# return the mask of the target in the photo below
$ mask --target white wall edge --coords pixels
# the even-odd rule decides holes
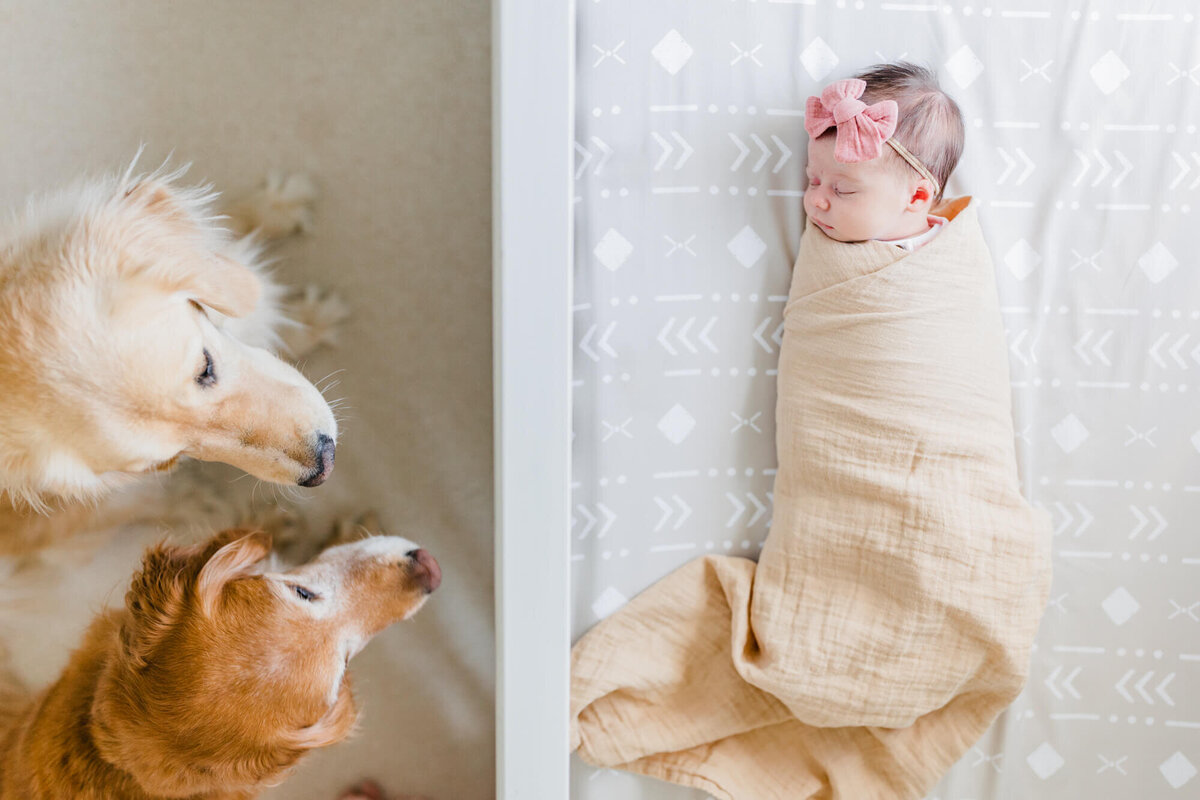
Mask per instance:
[[[571,312],[573,257],[573,159],[575,0],[493,0],[493,271],[496,644],[497,660],[497,799],[502,800],[566,800],[569,794],[570,510]]]

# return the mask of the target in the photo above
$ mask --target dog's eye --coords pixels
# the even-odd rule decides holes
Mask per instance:
[[[206,348],[203,352],[205,363],[203,370],[196,376],[196,382],[202,387],[209,387],[215,384],[217,380],[215,372],[214,363],[211,355]]]
[[[319,598],[317,594],[302,586],[297,585],[293,585],[293,589],[298,597],[308,602],[312,602]]]

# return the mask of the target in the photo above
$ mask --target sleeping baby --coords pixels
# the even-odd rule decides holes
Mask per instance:
[[[806,127],[810,136],[805,228],[792,278],[777,371],[775,513],[759,559],[707,555],[686,564],[628,602],[585,635],[572,650],[572,746],[591,764],[628,770],[701,789],[719,800],[913,800],[924,797],[1021,691],[1050,584],[1049,522],[1023,497],[1017,468],[1007,345],[992,262],[971,197],[942,201],[943,188],[963,149],[964,131],[959,110],[926,69],[901,64],[873,67],[852,80],[839,81],[808,101]]]
[[[957,104],[939,88],[935,76],[928,70],[908,63],[876,65],[853,79],[838,81],[807,101],[805,128],[811,136],[804,207],[808,218],[829,237],[842,242],[879,240],[913,251],[936,236],[947,219],[929,213],[941,200],[945,184],[963,152],[964,127]]]

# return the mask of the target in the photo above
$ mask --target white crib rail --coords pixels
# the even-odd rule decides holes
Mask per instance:
[[[493,274],[496,536],[497,734],[497,797],[501,800],[565,800],[568,796],[569,609],[570,421],[572,226],[572,167],[575,15],[574,0],[496,0],[493,6],[493,182],[494,270]]]

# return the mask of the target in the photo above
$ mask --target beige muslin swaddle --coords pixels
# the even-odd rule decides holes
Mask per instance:
[[[1020,494],[1015,456],[1007,352],[990,258],[970,198],[961,198],[935,211],[951,219],[939,236],[913,254],[881,242],[839,243],[808,224],[793,276],[778,374],[776,514],[759,562],[713,555],[691,562],[648,589],[579,640],[572,655],[572,744],[589,763],[631,770],[739,800],[919,798],[979,738],[1025,683],[1032,641],[1046,601],[1050,574],[1048,520]]]

